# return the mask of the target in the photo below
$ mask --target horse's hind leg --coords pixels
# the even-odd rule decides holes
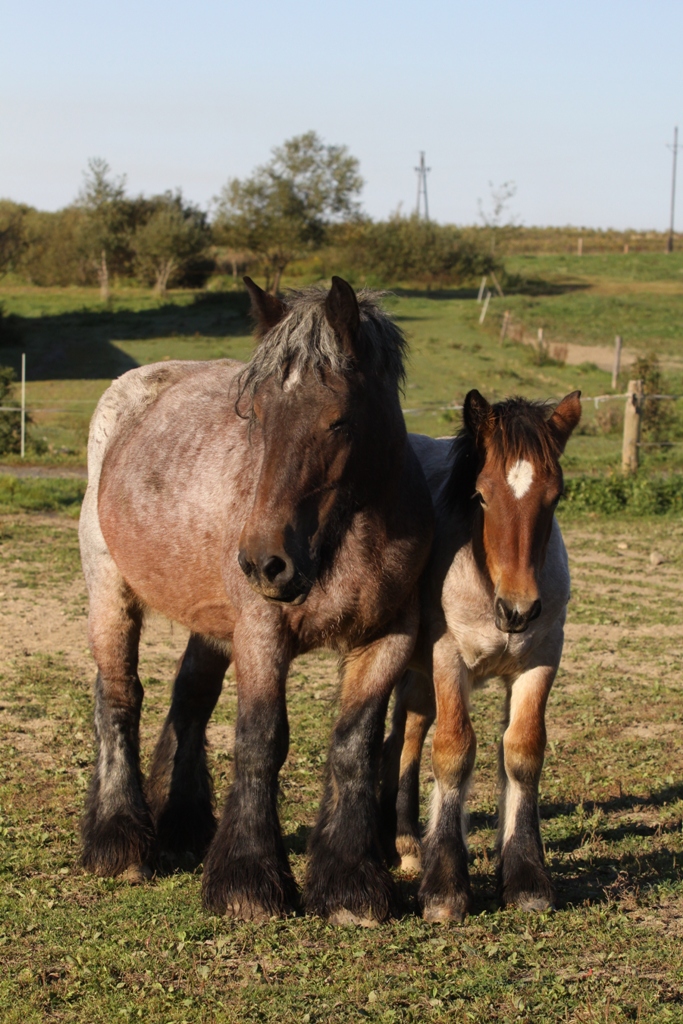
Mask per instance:
[[[556,672],[556,666],[545,664],[523,673],[512,684],[507,700],[507,724],[500,747],[501,796],[498,846],[499,854],[498,883],[503,905],[514,905],[526,910],[542,911],[552,907],[554,900],[553,889],[545,866],[538,811],[538,787],[543,763],[546,738],[544,717],[547,698]]]
[[[391,863],[399,862],[403,871],[418,872],[421,866],[421,856],[419,818],[419,771],[424,742],[435,716],[433,688],[429,680],[411,671],[405,674],[397,686],[391,732],[385,742],[383,751],[381,801],[383,828],[395,843],[393,849],[386,843],[389,854],[394,853],[394,858],[389,857]]]
[[[194,633],[190,638],[175,678],[171,707],[154,751],[145,789],[156,828],[160,864],[162,868],[193,867],[202,860],[214,835],[216,826],[213,808],[213,789],[207,765],[205,735],[207,724],[220,694],[224,676],[230,662],[229,654]]]
[[[82,824],[83,864],[86,869],[103,876],[112,876],[128,871],[133,881],[148,873],[154,845],[154,830],[150,814],[143,795],[139,764],[139,723],[143,692],[137,673],[139,639],[142,622],[142,610],[108,556],[101,559],[96,574],[89,573],[90,604],[89,629],[91,648],[99,670],[95,688],[95,727],[98,750],[96,765],[86,804],[86,811]]]

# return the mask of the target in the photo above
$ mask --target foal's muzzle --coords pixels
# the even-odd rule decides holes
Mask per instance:
[[[542,608],[541,601],[537,599],[530,603],[526,604],[519,602],[512,605],[499,596],[495,602],[494,608],[495,616],[495,625],[501,631],[507,633],[522,633],[528,628],[529,624],[540,616]]]
[[[291,604],[302,604],[311,589],[311,583],[297,568],[293,560],[283,550],[276,553],[266,551],[250,557],[245,548],[241,548],[238,554],[238,563],[254,590],[268,600]]]

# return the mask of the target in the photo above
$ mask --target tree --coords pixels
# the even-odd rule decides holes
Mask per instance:
[[[84,240],[89,256],[96,264],[102,300],[108,300],[110,293],[110,273],[114,262],[128,257],[130,245],[130,212],[125,193],[125,175],[113,179],[109,164],[102,158],[91,158],[84,176],[84,183],[78,198],[78,204],[86,212],[87,224]]]
[[[515,217],[507,214],[510,200],[516,195],[517,187],[514,181],[506,181],[497,188],[489,181],[490,195],[490,210],[485,210],[481,199],[478,199],[479,213],[484,226],[488,229],[490,241],[490,249],[492,256],[497,251],[502,251],[504,244],[517,229]]]
[[[273,150],[272,159],[244,180],[230,179],[218,197],[215,224],[216,240],[234,250],[252,252],[260,259],[266,274],[266,289],[276,294],[284,269],[292,260],[323,244],[329,226],[333,223],[354,218],[359,209],[356,199],[363,185],[358,162],[344,146],[324,145],[316,133],[312,131],[291,139]]]
[[[184,201],[181,191],[174,193],[168,192],[149,201],[152,209],[147,220],[136,229],[133,242],[136,269],[142,278],[154,284],[154,291],[161,296],[165,295],[168,285],[186,266],[206,249],[209,241],[209,233],[205,214],[195,206]]]
[[[0,277],[16,268],[26,247],[25,218],[29,208],[7,200],[0,200]]]

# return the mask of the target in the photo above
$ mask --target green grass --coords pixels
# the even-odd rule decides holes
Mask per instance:
[[[85,492],[86,481],[75,479],[20,478],[10,474],[0,474],[0,513],[25,511],[60,512],[74,518],[78,517],[83,496]]]
[[[138,887],[84,875],[78,866],[78,824],[93,758],[91,684],[94,669],[85,655],[85,591],[79,575],[76,531],[70,522],[17,515],[0,519],[0,577],[8,652],[0,669],[0,1018],[14,1024],[142,1020],[150,1024],[345,1022],[610,1022],[683,1020],[683,722],[680,657],[683,522],[678,518],[580,516],[562,515],[573,575],[565,656],[548,708],[548,750],[541,785],[542,832],[559,899],[557,913],[536,916],[497,910],[495,896],[496,745],[500,735],[502,688],[492,683],[472,698],[478,749],[470,834],[475,911],[462,926],[427,926],[416,913],[416,879],[399,880],[406,910],[398,920],[374,931],[330,928],[322,921],[300,917],[259,927],[206,915],[200,907],[200,874],[181,873]],[[288,685],[291,749],[282,774],[281,819],[296,878],[304,877],[306,840],[315,817],[329,733],[336,709],[335,661],[317,653],[295,662]],[[174,660],[182,648],[182,637],[172,633],[166,648],[153,622],[140,667],[146,692],[142,734],[145,765],[166,710]],[[231,730],[237,713],[231,672],[214,717],[211,756],[220,801],[232,773]],[[47,653],[42,642],[42,623],[66,604],[72,629]],[[34,608],[40,628],[21,634],[24,608]],[[425,814],[432,781],[428,755],[422,767]],[[648,559],[656,548],[666,561],[654,569]]]
[[[385,301],[408,335],[411,351],[404,405],[409,429],[434,435],[453,432],[460,416],[446,407],[459,404],[473,385],[493,400],[511,394],[556,399],[578,386],[588,397],[610,393],[610,374],[587,361],[581,366],[565,366],[552,359],[540,360],[532,348],[511,342],[499,343],[500,322],[506,308],[525,325],[529,337],[542,325],[551,349],[566,342],[612,346],[615,333],[622,334],[626,348],[658,352],[664,358],[668,389],[675,393],[683,392],[683,254],[640,253],[631,255],[541,256],[509,256],[506,266],[514,286],[511,295],[492,299],[485,325],[478,326],[480,310],[471,288],[432,292],[401,288]],[[139,288],[116,291],[110,304],[103,307],[95,289],[48,289],[11,286],[0,288],[0,300],[10,315],[11,332],[0,348],[0,362],[19,367],[21,350],[28,354],[28,407],[49,410],[35,413],[34,435],[44,438],[50,450],[32,461],[51,463],[83,463],[89,417],[111,378],[134,366],[166,359],[248,358],[252,348],[245,295],[236,291],[196,293],[178,290],[161,302]],[[592,403],[584,404],[584,421],[565,461],[568,473],[604,473],[620,465],[620,424],[604,434]],[[683,469],[683,415],[680,411],[673,433],[674,448],[644,450],[646,469]],[[628,374],[624,371],[619,387],[624,388]]]

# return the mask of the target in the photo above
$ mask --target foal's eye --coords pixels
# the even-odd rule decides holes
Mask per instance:
[[[329,429],[332,433],[343,433],[349,431],[349,420],[341,418],[336,420],[330,424]]]
[[[482,508],[486,508],[487,504],[483,496],[480,491],[475,491],[473,497],[478,501]]]

